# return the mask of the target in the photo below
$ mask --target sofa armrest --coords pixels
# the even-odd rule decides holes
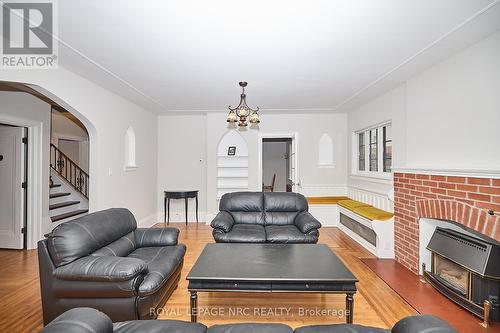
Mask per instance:
[[[136,240],[137,248],[144,247],[167,246],[173,246],[178,244],[178,237],[180,232],[178,228],[166,227],[168,228],[138,228],[134,231]]]
[[[53,271],[56,278],[63,280],[92,281],[127,281],[147,272],[148,268],[146,263],[142,260],[135,258],[108,256],[86,256],[66,265],[58,267]]]
[[[229,213],[225,211],[220,211],[216,216],[211,223],[211,227],[215,229],[219,229],[225,232],[230,232],[233,226],[234,222],[234,220],[230,213]]]
[[[308,212],[301,212],[303,213],[299,213],[295,219],[294,223],[297,228],[303,233],[305,234],[310,232],[311,231],[321,228],[321,223],[317,220]]]
[[[111,319],[103,313],[93,308],[74,308],[65,312],[56,318],[38,333],[57,333],[78,332],[113,333],[113,325]]]
[[[410,316],[402,319],[395,324],[390,333],[412,333],[425,332],[448,333],[459,333],[446,322],[441,319],[431,315],[419,315],[415,316]]]

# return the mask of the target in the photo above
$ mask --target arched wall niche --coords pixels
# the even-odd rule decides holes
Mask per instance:
[[[125,166],[124,164],[125,171],[131,171],[137,169],[136,156],[136,136],[134,128],[130,126],[126,129],[124,141],[125,141]]]
[[[224,134],[220,140],[217,149],[217,167],[217,199],[220,199],[224,194],[232,192],[248,190],[248,146],[246,141],[237,130],[230,130]]]
[[[318,148],[318,165],[321,167],[334,167],[334,152],[333,141],[329,134],[323,133],[319,139]]]

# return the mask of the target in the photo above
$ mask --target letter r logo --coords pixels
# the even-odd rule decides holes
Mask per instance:
[[[2,20],[3,54],[51,54],[53,51],[53,4],[49,2],[44,3],[2,2]]]

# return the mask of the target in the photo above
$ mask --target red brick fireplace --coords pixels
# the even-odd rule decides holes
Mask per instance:
[[[450,176],[408,173],[394,173],[394,188],[395,196],[394,203],[395,225],[395,252],[396,260],[401,263],[413,272],[418,274],[419,268],[419,218],[427,218],[449,220],[458,223],[496,240],[500,242],[500,179]]]

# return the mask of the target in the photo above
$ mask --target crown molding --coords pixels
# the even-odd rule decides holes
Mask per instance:
[[[435,168],[423,168],[401,167],[393,168],[393,173],[404,173],[427,174],[431,175],[454,176],[468,177],[485,178],[500,178],[500,170],[488,170],[466,169],[457,169]]]

